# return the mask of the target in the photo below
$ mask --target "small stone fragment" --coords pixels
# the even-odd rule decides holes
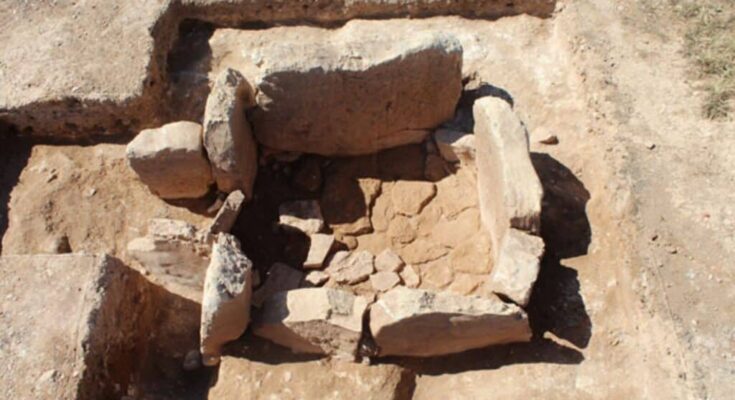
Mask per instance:
[[[551,135],[545,138],[546,139],[539,140],[539,143],[547,145],[557,145],[559,142],[559,140],[557,136],[555,135]]]
[[[267,278],[260,288],[253,293],[252,304],[259,308],[264,301],[274,294],[281,291],[286,291],[298,288],[303,278],[303,272],[294,269],[283,263],[274,263],[268,272]]]
[[[329,279],[329,275],[323,271],[309,271],[304,278],[304,282],[306,287],[316,287],[321,286]]]
[[[48,246],[47,252],[50,254],[64,254],[71,253],[72,251],[69,241],[68,235],[61,235],[53,238],[52,239]]]
[[[447,162],[458,162],[462,160],[473,160],[475,157],[475,137],[472,133],[467,133],[450,129],[439,129],[434,134],[434,138],[440,154]]]
[[[381,292],[384,292],[398,285],[402,281],[397,273],[389,271],[380,271],[370,276],[370,282],[374,290]]]
[[[415,270],[413,266],[407,265],[400,271],[400,276],[406,287],[413,288],[418,287],[421,283],[421,279],[419,275]]]
[[[324,227],[324,221],[319,203],[315,200],[303,200],[284,203],[279,207],[279,221],[281,226],[310,235],[320,232]]]
[[[310,238],[311,241],[309,251],[306,259],[303,265],[303,268],[308,269],[318,269],[323,267],[323,264],[334,244],[334,236],[330,234],[313,234]]]
[[[210,224],[208,231],[212,234],[223,233],[229,233],[234,225],[239,215],[245,199],[243,192],[239,190],[237,190],[230,193],[225,200],[222,206],[215,217]]]
[[[327,268],[327,273],[339,283],[355,284],[365,281],[374,271],[374,256],[369,252],[363,251],[353,253],[341,252],[336,253],[330,262]]]
[[[399,272],[405,264],[404,262],[396,252],[391,249],[386,249],[378,254],[375,259],[375,266],[378,271],[382,271]]]
[[[206,274],[202,302],[202,311],[200,333],[201,342],[200,349],[202,356],[202,363],[207,366],[218,365],[222,347],[225,343],[237,339],[246,329],[250,321],[250,306],[252,294],[252,262],[240,251],[240,244],[235,237],[221,232],[212,248],[211,260]]]
[[[391,198],[394,210],[398,213],[410,216],[420,213],[423,208],[436,194],[436,188],[434,184],[430,182],[420,181],[398,181],[393,186],[391,192]]]

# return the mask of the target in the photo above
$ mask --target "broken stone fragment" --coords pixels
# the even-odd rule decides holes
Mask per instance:
[[[391,192],[391,199],[393,207],[396,212],[407,216],[411,216],[419,214],[423,208],[436,194],[436,187],[433,183],[424,181],[417,181],[399,180],[393,186]]]
[[[139,365],[145,356],[139,344],[148,340],[147,305],[150,301],[150,287],[142,276],[116,259],[105,255],[64,254],[58,255],[0,256],[0,290],[3,294],[0,316],[4,328],[0,330],[0,362],[6,372],[0,374],[0,390],[6,399],[91,399],[122,398],[131,388],[130,376],[134,373],[132,366]]]
[[[312,235],[323,230],[324,226],[324,220],[319,203],[315,200],[303,200],[284,203],[279,206],[279,222],[282,227],[293,230],[302,232],[307,235]]]
[[[510,227],[534,233],[539,232],[541,204],[543,190],[539,179],[531,162],[529,151],[528,135],[524,126],[509,104],[503,100],[495,97],[484,97],[475,101],[473,109],[475,124],[476,158],[480,211],[483,224],[491,235],[496,260],[502,239]]]
[[[142,130],[128,145],[126,151],[128,163],[138,176],[141,181],[155,194],[160,197],[166,199],[196,198],[204,196],[209,190],[209,186],[212,182],[212,174],[210,165],[205,156],[202,144],[202,127],[195,122],[181,121],[164,125],[159,128]]]
[[[394,250],[390,249],[385,249],[375,257],[375,266],[378,271],[382,271],[399,272],[405,264],[401,258]]]
[[[253,89],[241,74],[234,70],[227,68],[220,72],[213,81],[211,91],[207,100],[204,115],[204,146],[212,166],[212,173],[220,191],[228,193],[240,189],[248,200],[252,197],[253,186],[257,171],[257,148],[248,122],[245,116],[245,109],[254,105]]]
[[[412,288],[416,288],[421,284],[421,280],[420,276],[416,271],[414,267],[409,265],[403,267],[399,274],[406,287]]]
[[[257,335],[289,348],[296,352],[324,354],[353,359],[356,354],[358,343],[362,333],[362,320],[367,307],[367,300],[342,290],[327,288],[303,288],[276,293],[263,304],[262,311],[253,326],[253,332]]]
[[[438,129],[434,134],[434,138],[440,154],[446,161],[451,162],[460,162],[458,161],[468,162],[475,159],[475,137],[472,133],[467,133],[450,129]]]
[[[539,271],[539,263],[544,251],[544,241],[540,238],[515,229],[510,229],[503,239],[497,262],[492,271],[485,287],[487,293],[492,292],[504,295],[520,306],[526,306],[530,298],[533,286],[537,279]]]
[[[426,357],[454,353],[496,344],[527,341],[531,339],[531,332],[526,315],[523,310],[514,305],[505,303],[496,297],[461,296],[444,292],[432,292],[398,286],[382,295],[370,310],[370,328],[380,356],[397,355]]]
[[[373,153],[383,149],[421,141],[429,131],[452,117],[461,92],[462,46],[454,36],[425,31],[414,31],[398,40],[392,30],[378,29],[373,25],[360,22],[351,22],[339,29],[302,28],[286,30],[276,29],[263,32],[257,40],[246,32],[229,29],[218,29],[210,40],[214,60],[225,60],[224,54],[234,55],[226,59],[227,65],[237,65],[258,88],[257,107],[250,117],[258,141],[272,148],[326,155],[352,155]],[[260,63],[246,55],[256,53],[260,59],[269,61]]]
[[[328,281],[329,275],[323,271],[309,271],[304,278],[304,287],[316,287],[321,286]]]
[[[256,307],[260,307],[264,301],[274,294],[281,291],[286,291],[298,288],[304,276],[303,272],[297,270],[282,263],[274,263],[269,270],[265,282],[253,293],[252,302]]]
[[[370,282],[373,289],[379,292],[384,292],[400,284],[401,280],[399,276],[396,272],[388,271],[381,271],[375,273],[370,276]]]
[[[224,344],[236,339],[244,333],[250,321],[250,306],[252,294],[252,262],[242,253],[239,242],[235,237],[225,233],[220,233],[212,249],[211,259],[206,274],[202,299],[202,310],[200,331],[202,362],[205,366],[212,366],[218,364],[221,354],[221,349]]]
[[[323,267],[323,264],[334,244],[334,236],[330,234],[314,234],[310,236],[310,248],[303,266],[306,269],[318,269]]]
[[[335,253],[326,270],[337,283],[356,284],[365,281],[374,271],[374,255],[367,251],[361,251],[350,253],[343,251]]]
[[[209,234],[225,233],[229,233],[234,225],[239,215],[245,199],[243,192],[239,190],[237,190],[230,193],[225,200],[222,206],[210,224],[208,230]]]

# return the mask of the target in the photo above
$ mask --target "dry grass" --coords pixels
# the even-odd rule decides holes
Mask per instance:
[[[695,0],[672,0],[677,12],[687,22],[687,30],[685,38],[685,49],[687,56],[693,60],[697,68],[697,73],[702,80],[706,96],[702,111],[705,117],[712,119],[722,119],[728,117],[732,110],[732,103],[735,98],[735,1],[729,0],[718,1],[714,0],[707,1]]]

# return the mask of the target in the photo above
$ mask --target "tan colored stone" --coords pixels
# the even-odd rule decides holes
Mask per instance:
[[[436,260],[448,254],[449,250],[447,247],[434,243],[428,239],[419,238],[403,248],[400,253],[401,256],[406,263],[413,264],[421,264]]]
[[[307,273],[304,278],[304,287],[317,287],[321,286],[328,281],[329,275],[323,271],[314,270]]]
[[[461,295],[469,295],[475,292],[486,280],[487,276],[463,273],[455,273],[451,284],[447,288],[448,291]]]
[[[226,343],[236,339],[244,333],[250,321],[250,309],[252,293],[252,262],[242,253],[239,242],[235,237],[225,233],[220,233],[212,249],[211,260],[206,273],[202,301],[201,323],[200,330],[200,350],[202,357],[202,363],[206,366],[218,365],[220,359],[222,346]]]
[[[212,165],[212,172],[220,191],[228,193],[237,190],[241,190],[247,199],[252,198],[253,185],[257,171],[257,148],[248,122],[245,117],[245,109],[254,104],[253,90],[250,85],[240,73],[229,68],[220,72],[213,81],[212,88],[206,103],[203,126],[204,132],[204,144],[209,160]]]
[[[422,281],[429,287],[433,289],[442,289],[452,283],[454,277],[454,273],[447,259],[443,258],[423,265],[420,267],[421,271]]]
[[[421,284],[421,280],[420,275],[416,272],[415,267],[410,265],[406,265],[400,272],[400,276],[406,287],[413,288],[417,288]]]
[[[441,205],[437,201],[432,201],[427,205],[426,205],[420,214],[412,219],[416,226],[418,236],[426,236],[433,235],[433,228],[441,219],[443,212]]]
[[[454,175],[454,179],[446,179],[436,182],[437,190],[436,198],[431,202],[440,204],[442,211],[442,216],[449,219],[453,219],[465,210],[478,207],[478,193],[477,182],[473,172],[468,168],[459,168]]]
[[[378,271],[382,271],[399,272],[405,264],[401,258],[394,250],[390,249],[385,249],[375,257],[375,266]]]
[[[391,221],[387,233],[388,237],[390,237],[392,242],[397,245],[401,244],[404,245],[413,242],[417,235],[417,228],[415,222],[403,215],[396,215]]]
[[[449,129],[438,129],[434,134],[434,139],[440,154],[447,162],[457,162],[462,161],[466,163],[475,159],[475,137],[473,134]]]
[[[398,285],[401,281],[400,276],[396,272],[388,271],[379,271],[370,276],[370,282],[373,289],[380,292],[384,292]]]
[[[462,243],[470,240],[480,232],[480,218],[478,209],[474,208],[470,208],[463,211],[453,219],[442,218],[431,228],[431,238],[445,246],[453,248],[457,247]]]
[[[129,165],[136,173],[140,179],[153,193],[162,198],[167,199],[198,198],[205,195],[209,190],[209,186],[212,181],[211,169],[203,150],[202,141],[202,127],[195,122],[181,121],[168,124],[156,129],[147,129],[140,132],[127,146],[126,153]]]
[[[395,183],[392,188],[391,193],[391,200],[394,210],[400,214],[411,216],[419,214],[424,207],[436,194],[436,188],[434,184],[430,182],[420,181],[409,181],[403,180]]]
[[[373,229],[377,232],[383,232],[387,230],[395,215],[394,211],[391,204],[391,198],[390,194],[393,184],[390,182],[383,182],[381,188],[381,193],[375,200],[371,213],[371,220]]]
[[[335,254],[328,266],[326,271],[335,281],[339,283],[356,284],[365,281],[374,271],[374,258],[373,254],[367,251],[361,251],[349,253],[343,251]]]
[[[322,268],[325,260],[334,245],[334,236],[330,234],[314,234],[310,236],[310,248],[303,266],[306,269],[317,269]]]
[[[459,272],[464,272],[476,274],[486,274],[490,272],[492,267],[492,250],[489,235],[483,231],[476,233],[474,237],[467,240],[452,250],[449,255],[449,261],[453,270]]]
[[[304,362],[274,364],[251,361],[244,358],[223,357],[216,384],[210,389],[208,398],[212,400],[289,400],[322,399],[398,400],[408,398],[411,388],[407,382],[413,382],[408,372],[397,366],[388,364],[374,365],[367,365],[336,360],[328,361],[320,360]]]
[[[274,263],[269,270],[265,282],[253,293],[252,300],[252,304],[259,308],[265,301],[276,293],[290,290],[298,288],[304,276],[303,272],[292,268],[285,264],[281,263]]]
[[[279,208],[279,222],[282,227],[293,230],[302,232],[307,235],[311,235],[322,231],[324,227],[324,219],[322,215],[321,208],[318,202],[314,200],[303,200],[301,201],[294,201],[281,204]]]
[[[502,242],[497,263],[494,267],[486,286],[486,291],[489,291],[502,294],[521,306],[527,305],[530,298],[533,286],[537,279],[540,267],[539,263],[544,251],[544,241],[540,238],[515,229],[510,229],[507,233]]]
[[[242,191],[237,190],[230,193],[225,200],[223,204],[212,221],[209,226],[208,232],[212,234],[223,233],[229,233],[234,225],[239,215],[244,202],[245,202],[245,196]]]
[[[358,177],[359,163],[346,166],[345,170],[339,170],[335,173],[327,176],[324,189],[322,193],[321,201],[325,215],[325,219],[335,233],[346,235],[359,235],[371,232],[373,228],[370,219],[370,211],[374,201],[380,191],[381,184],[380,180],[372,178]]]
[[[263,304],[262,312],[253,327],[253,332],[278,344],[290,348],[296,352],[325,354],[354,359],[362,332],[362,319],[367,307],[367,301],[348,292],[329,288],[305,288],[276,293]]]
[[[399,286],[382,295],[370,310],[370,328],[380,356],[396,355],[415,356],[433,356],[453,353],[498,344],[528,341],[531,337],[531,332],[526,315],[519,307],[504,303],[496,297],[461,296],[442,292],[436,293]]]

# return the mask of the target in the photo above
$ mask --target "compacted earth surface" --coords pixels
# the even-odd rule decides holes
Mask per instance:
[[[103,2],[57,4],[8,0],[0,9],[0,187],[0,285],[6,293],[0,303],[0,356],[4,398],[47,398],[382,399],[587,398],[731,399],[735,372],[735,323],[732,260],[735,247],[735,138],[732,117],[709,118],[702,110],[712,92],[696,73],[687,52],[692,33],[679,1],[583,1],[455,2],[444,8],[440,2],[324,2],[323,7],[304,5],[265,6],[257,2],[181,0],[110,6]],[[530,325],[531,340],[427,357],[399,356],[372,357],[371,349],[360,349],[357,361],[293,352],[247,330],[230,336],[218,366],[202,366],[199,350],[203,276],[180,275],[171,280],[146,266],[128,245],[150,233],[152,219],[182,220],[198,231],[207,230],[225,196],[214,189],[196,199],[164,199],[144,184],[126,159],[126,146],[141,130],[180,120],[201,121],[214,73],[235,65],[253,82],[279,65],[268,57],[272,38],[304,39],[304,50],[348,21],[362,18],[378,24],[399,43],[408,33],[452,35],[462,47],[462,94],[453,120],[443,126],[472,132],[472,99],[491,95],[510,103],[528,131],[530,159],[543,187],[539,232],[546,248],[529,302],[522,307]],[[373,301],[395,286],[478,297],[495,266],[492,239],[482,225],[475,164],[446,161],[427,131],[427,138],[362,154],[331,154],[318,139],[311,154],[280,153],[261,144],[253,190],[229,230],[249,259],[247,285],[264,288],[279,263],[306,274],[300,285],[343,289]],[[365,252],[377,257],[388,249],[402,260],[394,275],[369,273],[356,279],[338,279],[308,267],[315,237],[284,228],[282,207],[297,200],[319,204],[324,224],[320,233],[333,236],[324,265]],[[360,65],[358,50],[324,39],[345,52],[326,52],[315,63]],[[199,238],[196,244],[233,259],[227,243]],[[266,93],[278,100],[280,83],[293,81],[287,74],[263,80],[277,89]],[[225,45],[217,40],[233,33],[233,27],[252,40]],[[340,122],[325,110],[288,120],[297,125],[310,117]],[[273,121],[253,114],[255,137]],[[399,127],[407,137],[421,134],[405,124]],[[386,119],[367,128],[402,123]],[[101,359],[86,359],[86,351],[104,354]],[[101,338],[91,327],[110,327]],[[134,325],[125,317],[139,315]],[[278,57],[299,57],[282,51]]]

